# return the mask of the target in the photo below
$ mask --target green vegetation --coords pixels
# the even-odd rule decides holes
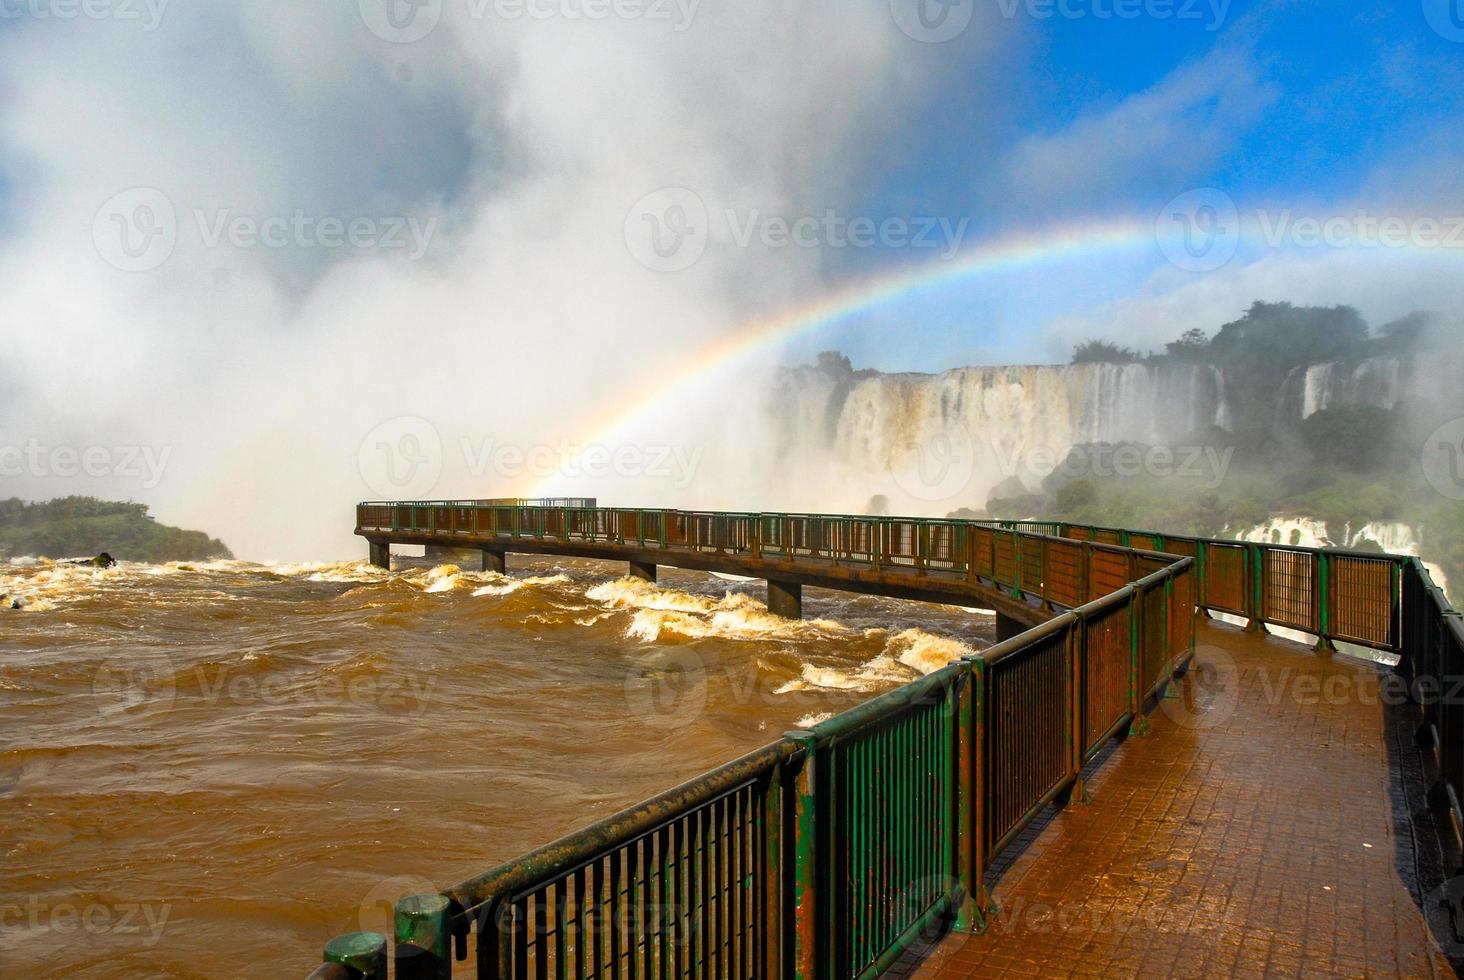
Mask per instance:
[[[1130,363],[1140,361],[1141,357],[1136,351],[1111,342],[1095,339],[1089,339],[1075,346],[1072,360],[1074,364],[1097,363]]]
[[[1110,340],[1089,339],[1074,347],[1073,363],[1182,360],[1210,364],[1219,367],[1283,375],[1295,366],[1410,352],[1438,331],[1437,319],[1428,313],[1416,312],[1386,324],[1373,333],[1354,307],[1299,307],[1287,302],[1270,303],[1256,300],[1239,319],[1222,325],[1213,338],[1197,327],[1186,330],[1177,341],[1167,343],[1165,353],[1144,355]]]
[[[1094,467],[1093,447],[1077,447],[1035,492],[1015,492],[1009,480],[993,494],[985,509],[993,516],[1033,518],[1207,536],[1231,536],[1280,516],[1305,517],[1324,523],[1332,540],[1342,542],[1347,526],[1355,533],[1363,524],[1400,522],[1421,530],[1424,558],[1443,567],[1452,591],[1464,587],[1464,503],[1444,498],[1425,481],[1417,459],[1402,462],[1396,445],[1384,442],[1327,442],[1319,438],[1317,452],[1234,454],[1227,465],[1215,466],[1224,459],[1224,448],[1196,461],[1193,473],[1177,472],[1176,466],[1150,467],[1138,476],[1117,475],[1111,467]],[[1127,444],[1103,447],[1102,460],[1126,447],[1133,460],[1145,457],[1154,447]],[[1358,414],[1368,428],[1379,423],[1370,411]],[[1330,433],[1343,424],[1328,422],[1313,429]],[[1371,546],[1364,540],[1353,545],[1365,549]],[[1175,460],[1187,452],[1175,450]]]
[[[1288,303],[1255,302],[1240,318],[1222,325],[1213,336],[1191,327],[1159,353],[1143,357],[1111,341],[1089,340],[1075,348],[1073,362],[1180,362],[1211,366],[1221,372],[1232,417],[1227,431],[1216,429],[1180,440],[1209,454],[1188,477],[1165,467],[1142,466],[1133,476],[1093,462],[1112,458],[1123,446],[1080,447],[1034,491],[1009,479],[993,492],[986,508],[991,513],[1207,535],[1233,534],[1280,516],[1308,517],[1325,523],[1333,541],[1369,522],[1400,522],[1420,530],[1425,558],[1442,565],[1455,587],[1464,587],[1464,505],[1437,492],[1425,481],[1420,464],[1424,434],[1461,410],[1459,391],[1416,391],[1390,410],[1367,404],[1332,406],[1290,423],[1278,398],[1293,370],[1330,361],[1350,365],[1378,355],[1430,359],[1459,348],[1459,336],[1433,315],[1414,313],[1373,330],[1352,307],[1298,307]],[[1130,446],[1125,451],[1142,458],[1152,447]]]
[[[105,551],[120,560],[150,562],[183,561],[233,557],[228,548],[220,541],[198,531],[185,530],[156,523],[143,504],[104,501],[88,497],[68,497],[41,503],[27,503],[16,498],[0,501],[0,556],[32,555],[62,558],[95,556]]]
[[[1229,403],[1236,414],[1231,425],[1236,433],[1252,439],[1270,434],[1275,420],[1277,394],[1292,369],[1334,361],[1356,361],[1368,357],[1417,353],[1428,340],[1437,338],[1439,323],[1426,313],[1414,313],[1383,326],[1374,334],[1358,311],[1351,307],[1299,307],[1287,302],[1271,303],[1257,301],[1238,319],[1222,325],[1213,338],[1198,328],[1187,329],[1177,340],[1166,344],[1164,353],[1144,355],[1111,341],[1090,338],[1074,348],[1073,363],[1184,362],[1216,367],[1225,379]]]

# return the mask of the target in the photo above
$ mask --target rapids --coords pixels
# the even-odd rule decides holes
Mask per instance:
[[[802,623],[772,618],[760,598],[761,585],[663,569],[659,586],[617,576],[619,567],[594,562],[514,559],[508,576],[408,560],[390,574],[362,562],[273,565],[228,561],[91,568],[20,558],[0,565],[0,590],[23,607],[0,609],[0,828],[0,977],[302,977],[329,937],[362,928],[388,932],[391,900],[466,877],[759,746],[791,728],[815,723],[990,642],[993,618],[969,610],[809,590]]]

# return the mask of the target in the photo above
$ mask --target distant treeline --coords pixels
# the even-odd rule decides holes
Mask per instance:
[[[94,556],[104,551],[118,559],[147,562],[183,561],[233,557],[224,543],[199,531],[186,530],[157,523],[144,504],[103,500],[91,497],[74,496],[43,502],[28,502],[15,498],[0,501],[0,555],[31,555],[57,558]]]
[[[1331,362],[1354,362],[1373,357],[1401,357],[1456,348],[1461,336],[1448,333],[1444,322],[1431,314],[1416,312],[1372,330],[1360,313],[1350,306],[1306,307],[1257,301],[1239,319],[1222,325],[1213,337],[1194,327],[1166,346],[1165,353],[1143,355],[1110,341],[1091,339],[1076,346],[1073,363],[1187,363],[1214,367],[1222,377],[1231,414],[1229,425],[1243,451],[1260,449],[1270,443],[1276,421],[1277,399],[1293,370]],[[1369,469],[1392,462],[1388,449],[1405,441],[1399,428],[1402,416],[1416,409],[1416,404],[1401,404],[1392,412],[1364,405],[1333,408],[1306,419],[1301,431],[1309,449],[1326,462]],[[1406,394],[1411,401],[1439,401],[1440,392],[1411,391]]]
[[[1366,321],[1354,307],[1299,307],[1287,302],[1271,303],[1257,301],[1238,319],[1222,325],[1213,337],[1197,327],[1187,330],[1177,340],[1166,344],[1164,353],[1143,353],[1109,340],[1089,339],[1075,346],[1072,363],[1128,363],[1144,361],[1178,361],[1283,375],[1295,367],[1332,361],[1408,353],[1417,348],[1435,324],[1433,316],[1419,311],[1384,325],[1374,334]]]

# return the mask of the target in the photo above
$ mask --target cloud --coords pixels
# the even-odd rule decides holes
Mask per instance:
[[[1381,253],[1371,249],[1277,254],[1234,269],[1199,277],[1168,270],[1157,273],[1144,291],[1095,310],[1055,320],[1045,331],[1046,352],[1056,361],[1066,361],[1074,345],[1089,337],[1108,338],[1141,351],[1162,351],[1165,344],[1193,327],[1212,334],[1223,324],[1238,318],[1253,301],[1288,301],[1298,305],[1353,306],[1375,327],[1417,310],[1450,313],[1464,310],[1464,285],[1454,273],[1458,257],[1442,254],[1430,256],[1413,252]]]
[[[1457,267],[1464,250],[1464,191],[1457,181],[1464,143],[1451,126],[1443,125],[1375,160],[1371,170],[1353,192],[1333,197],[1295,193],[1273,198],[1242,196],[1235,199],[1244,239],[1236,259],[1202,276],[1161,263],[1133,293],[1092,309],[1054,320],[1043,334],[1049,356],[1065,361],[1075,343],[1090,337],[1110,338],[1140,350],[1158,349],[1192,327],[1212,333],[1257,300],[1324,306],[1352,305],[1375,327],[1420,309],[1458,318],[1464,311],[1464,284]],[[1379,228],[1385,219],[1403,222],[1403,228],[1426,244],[1399,248],[1369,243],[1384,240]],[[1307,220],[1323,227],[1335,221],[1342,236],[1339,246],[1297,237],[1298,223]],[[1267,240],[1268,231],[1280,240]]]
[[[522,482],[464,464],[460,442],[528,445],[593,436],[618,398],[655,391],[688,356],[747,315],[819,289],[817,255],[738,247],[714,236],[700,262],[676,275],[647,270],[626,245],[626,216],[637,200],[662,187],[692,188],[713,215],[725,207],[773,212],[810,199],[836,207],[847,191],[842,160],[863,131],[897,115],[922,84],[917,52],[880,5],[847,9],[773,1],[698,6],[689,26],[652,20],[571,18],[562,2],[548,16],[503,20],[496,4],[445,4],[442,23],[415,43],[395,44],[368,31],[355,4],[195,2],[168,6],[156,31],[105,19],[24,21],[0,33],[0,166],[14,181],[9,234],[0,240],[0,320],[30,388],[25,407],[0,421],[0,443],[156,445],[173,450],[163,483],[145,495],[120,476],[78,482],[32,472],[8,483],[25,496],[86,492],[148,499],[164,518],[202,526],[248,557],[334,556],[351,547],[349,505],[374,493],[358,466],[361,441],[384,420],[425,417],[440,435],[446,464],[434,493],[479,495],[526,490]],[[95,236],[142,230],[171,205],[177,241],[156,268],[124,272]],[[380,242],[395,218],[432,231],[421,257]],[[165,204],[111,215],[103,205],[138,188],[161,192]],[[326,245],[331,225],[370,222],[372,245]],[[279,233],[278,244],[261,244],[265,224]]]
[[[1085,110],[1059,131],[1021,138],[1010,151],[1000,174],[1005,193],[1052,209],[1077,204],[1093,208],[1118,195],[1152,196],[1156,189],[1176,187],[1204,177],[1259,119],[1279,94],[1242,51],[1222,48],[1193,64],[1181,67],[1147,90],[1127,96],[1111,106]]]

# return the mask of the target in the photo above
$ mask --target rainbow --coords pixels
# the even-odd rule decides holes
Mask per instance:
[[[692,390],[707,375],[758,352],[918,294],[993,273],[1108,252],[1140,248],[1154,249],[1154,223],[1126,220],[1056,229],[1043,235],[998,240],[963,252],[955,260],[921,264],[897,273],[827,294],[812,303],[743,325],[694,354],[667,385],[629,401],[597,410],[571,431],[593,430],[594,435],[579,441],[584,445],[608,443],[617,432],[684,392]],[[551,490],[550,481],[540,481],[517,495],[531,497],[547,495]]]

